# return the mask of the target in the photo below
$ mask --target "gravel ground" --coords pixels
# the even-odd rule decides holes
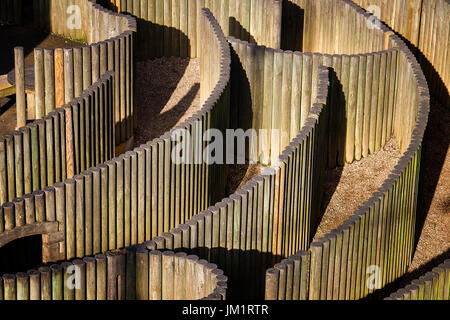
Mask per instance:
[[[139,146],[162,135],[194,114],[201,108],[200,101],[200,66],[199,59],[187,59],[172,57],[145,61],[136,63],[136,83],[137,109],[139,122],[136,130],[134,139],[135,147]]]
[[[228,165],[228,177],[226,191],[226,196],[228,197],[230,196],[242,187],[249,181],[254,177],[258,176],[261,172],[263,166],[258,164],[250,165],[241,165],[238,164],[234,165]]]

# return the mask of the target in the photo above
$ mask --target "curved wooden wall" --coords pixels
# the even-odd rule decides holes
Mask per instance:
[[[64,238],[65,259],[78,258],[142,243],[150,250],[180,250],[217,264],[229,278],[227,296],[236,298],[298,299],[357,299],[371,295],[365,280],[367,266],[376,265],[381,268],[381,286],[391,282],[405,273],[412,256],[422,140],[428,117],[430,96],[422,70],[406,44],[388,28],[350,1],[268,1],[240,0],[234,9],[229,1],[197,1],[193,15],[197,32],[190,39],[198,38],[204,45],[196,47],[201,60],[202,110],[163,136],[119,157],[108,161],[47,189],[48,197],[31,196],[40,215],[54,204]],[[311,230],[317,224],[325,169],[360,159],[380,149],[393,136],[399,143],[402,157],[389,177],[372,197],[341,226],[322,239],[311,244]],[[254,148],[253,161],[272,165],[231,196],[222,200],[227,173],[226,166],[195,161],[195,152],[188,164],[174,164],[169,156],[179,142],[201,151],[203,133],[209,129],[243,128],[247,129],[280,129],[281,135]],[[185,40],[178,31],[186,32],[185,14],[190,8],[183,0],[147,1],[105,2],[137,17],[140,58],[153,57],[155,42],[164,44],[161,55],[189,55],[176,48]],[[305,14],[303,38],[298,38],[288,27],[293,18],[286,13],[290,20],[278,19],[282,12],[274,11],[274,16],[252,20],[271,5],[275,8],[293,8]],[[153,8],[161,19],[158,29],[140,29],[154,17],[141,8]],[[16,221],[16,206],[3,205],[0,221]],[[144,299],[153,291],[145,285],[145,275],[139,287]],[[333,12],[338,19],[320,19],[324,12]],[[180,130],[190,133],[191,141],[178,137]],[[233,34],[239,24],[251,33]],[[298,47],[323,53],[294,52]],[[222,28],[236,37],[225,38]],[[368,22],[380,25],[378,29],[370,28]],[[191,31],[188,17],[187,34]]]

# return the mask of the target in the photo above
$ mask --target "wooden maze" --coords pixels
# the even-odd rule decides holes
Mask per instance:
[[[34,87],[25,93],[26,76],[20,47],[16,49],[14,80],[16,85],[18,130],[0,137],[0,248],[22,238],[42,235],[42,258],[44,265],[35,270],[16,270],[0,277],[0,300],[114,300],[119,299],[158,300],[185,299],[354,300],[368,297],[385,298],[379,290],[401,277],[410,265],[414,251],[422,145],[430,108],[430,93],[448,107],[449,72],[449,27],[445,20],[450,11],[450,2],[443,0],[423,1],[393,1],[383,8],[381,19],[400,33],[398,34],[361,7],[373,2],[341,0],[35,0],[33,4],[34,27],[88,43],[79,47],[34,50]],[[135,110],[135,61],[172,56],[201,59],[201,111],[160,137],[127,152],[118,151],[131,141],[138,119]],[[402,155],[394,170],[374,194],[338,228],[312,244],[314,226],[319,223],[325,170],[357,161],[380,150],[392,138],[397,139]],[[208,130],[251,129],[280,133],[263,135],[251,141],[247,159],[265,166],[264,172],[224,199],[228,165],[207,163],[202,157]],[[450,299],[450,267],[448,261],[388,299]],[[20,1],[0,1],[0,22],[20,23]],[[174,163],[170,157],[180,144],[190,150],[187,163]],[[66,8],[77,5],[82,22],[73,30],[67,22],[75,12]],[[375,266],[380,270],[376,288],[369,286],[367,270]],[[79,278],[76,287],[68,285],[73,274]]]

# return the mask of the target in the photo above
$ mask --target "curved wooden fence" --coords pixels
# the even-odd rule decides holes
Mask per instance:
[[[200,298],[213,294],[210,298],[291,299],[357,299],[369,296],[376,288],[368,286],[367,270],[377,267],[380,273],[378,287],[386,285],[403,275],[411,261],[414,245],[416,211],[422,140],[428,117],[430,96],[422,70],[406,44],[387,27],[350,1],[313,0],[289,1],[230,1],[137,0],[133,1],[101,1],[111,9],[132,14],[137,18],[136,52],[130,51],[124,67],[132,70],[133,55],[143,58],[165,55],[200,56],[202,109],[189,119],[162,136],[118,157],[94,167],[78,166],[75,176],[47,188],[45,193],[24,196],[2,206],[0,221],[14,229],[16,217],[21,217],[20,202],[42,215],[53,208],[63,239],[52,246],[66,259],[81,258],[150,241],[135,253],[137,269],[126,264],[125,273],[140,280],[131,283],[129,291],[114,294],[113,298],[165,299]],[[372,197],[341,226],[322,239],[311,244],[312,232],[319,221],[324,175],[327,168],[358,160],[379,150],[393,137],[399,142],[402,157],[389,177]],[[223,135],[229,129],[255,129],[257,134],[250,133],[248,160],[270,166],[229,197],[223,199],[227,174],[226,165],[210,163],[201,158],[206,143],[203,139],[208,129],[218,129]],[[230,279],[227,284],[200,286],[201,268],[190,271],[199,286],[186,291],[188,283],[179,280],[180,287],[167,291],[148,279],[161,276],[145,272],[147,264],[161,263],[174,257],[165,250],[191,253],[205,260],[218,265]],[[171,157],[182,144],[188,151],[188,162],[175,163]],[[186,51],[185,40],[180,31],[186,35],[190,44],[197,38],[196,51]],[[175,270],[163,281],[171,288]],[[323,19],[324,12],[332,12],[338,19]],[[116,114],[123,105],[114,98]],[[279,134],[264,135],[264,130],[272,132],[279,130]],[[9,274],[2,283],[14,282]],[[125,89],[133,96],[132,84]],[[11,167],[14,162],[6,160],[4,165]],[[322,53],[291,51],[300,49]],[[98,21],[92,14],[89,21]],[[303,15],[303,22],[294,21]]]
[[[384,300],[450,300],[450,260],[446,260],[441,264],[419,278],[412,281],[412,283],[392,294]]]
[[[169,300],[173,299],[182,300],[197,300],[201,299],[210,300],[225,300],[227,287],[227,278],[217,266],[195,256],[182,253],[151,251],[142,246],[140,247],[131,247],[118,251],[111,251],[93,256],[41,267],[36,270],[14,274],[6,274],[1,277],[0,286],[0,300],[122,300],[126,299],[151,300]]]
[[[450,1],[446,0],[435,0],[431,1],[417,0],[410,1],[402,0],[395,1],[365,0],[355,0],[354,2],[364,8],[372,8],[374,12],[379,14],[380,19],[406,39],[412,44],[412,51],[419,57],[419,61],[426,76],[432,94],[447,108],[450,106],[450,52],[449,48],[450,44],[449,35],[450,30],[448,19],[450,12]]]
[[[99,80],[85,90],[78,98],[59,108],[54,110],[44,117],[0,138],[0,201],[7,210],[11,209],[13,202],[19,206],[17,216],[22,215],[22,223],[42,222],[40,218],[33,219],[28,222],[24,219],[26,215],[23,201],[16,200],[27,194],[38,193],[45,188],[79,173],[84,169],[94,166],[109,160],[114,156],[115,143],[112,139],[114,131],[114,72],[106,72]],[[5,222],[4,228],[0,228],[0,233],[15,226]],[[7,212],[5,216],[14,221],[14,216]]]
[[[261,175],[254,178],[233,195],[225,199],[164,235],[153,239],[158,248],[170,249],[181,245],[184,251],[191,251],[203,258],[223,266],[224,270],[230,277],[230,294],[240,298],[261,298],[260,293],[263,288],[264,270],[276,261],[277,257],[289,255],[308,246],[310,233],[311,219],[317,215],[321,183],[323,176],[325,159],[323,149],[326,127],[321,119],[326,118],[328,79],[328,69],[320,69],[317,73],[320,96],[310,110],[310,115],[302,129],[283,152],[279,158],[279,165],[275,168],[269,168]]]
[[[35,3],[33,8],[34,12],[39,12],[39,16],[48,15],[38,27],[48,29],[49,32],[83,41],[88,44],[82,46],[68,47],[63,49],[39,48],[34,49],[34,67],[32,71],[34,78],[34,84],[31,89],[33,97],[28,99],[28,105],[17,108],[18,127],[23,126],[26,120],[39,119],[77,98],[92,84],[99,80],[108,71],[114,71],[116,80],[114,100],[115,104],[115,143],[118,145],[133,137],[134,125],[134,65],[133,40],[136,29],[136,22],[134,18],[107,10],[98,5],[96,0],[79,0],[75,1],[62,0],[58,1],[46,1],[43,8]],[[75,172],[80,172],[89,168],[80,166]],[[25,94],[25,87],[21,92],[16,92],[17,96]],[[72,11],[69,7],[78,8]]]
[[[397,51],[396,92],[392,107],[392,126],[390,130],[399,143],[403,154],[397,165],[389,177],[372,197],[356,212],[338,228],[311,245],[307,252],[301,252],[285,260],[266,272],[266,299],[308,299],[312,300],[325,299],[357,299],[365,297],[377,289],[389,284],[405,273],[411,261],[414,242],[415,219],[422,139],[427,122],[429,109],[429,95],[424,76],[415,58],[401,39],[394,35],[388,33],[388,47]],[[373,268],[379,271],[378,283],[373,287],[367,283],[367,271]],[[389,117],[377,117],[377,122],[385,126]]]
[[[221,1],[199,0],[127,0],[123,1],[115,0],[101,0],[100,2],[112,10],[129,13],[137,18],[138,24],[137,53],[138,58],[145,59],[164,56],[199,57],[202,44],[201,37],[204,29],[200,25],[201,8],[209,8],[226,36],[234,36],[243,40],[275,48],[280,47],[282,1],[276,0],[263,0],[253,1],[247,0]]]
[[[220,165],[208,165],[197,160],[198,150],[203,150],[203,133],[210,128],[227,128],[226,115],[228,111],[229,89],[230,58],[228,45],[213,17],[204,11],[202,25],[208,29],[203,40],[210,43],[209,50],[205,50],[203,61],[218,66],[216,73],[202,80],[205,85],[210,80],[212,91],[200,111],[169,133],[119,157],[110,160],[102,158],[100,164],[85,171],[76,170],[77,174],[67,180],[65,175],[61,176],[63,182],[54,184],[55,179],[43,181],[41,186],[54,185],[45,189],[51,194],[47,197],[40,196],[40,203],[36,205],[38,192],[32,193],[29,201],[35,204],[33,210],[40,211],[45,209],[52,212],[50,218],[41,217],[35,221],[58,221],[66,234],[65,245],[59,249],[66,259],[78,258],[144,242],[161,233],[169,230],[201,210],[220,199],[224,192],[225,180]],[[10,186],[12,194],[4,199],[15,198],[14,203],[5,202],[2,207],[4,221],[14,221],[25,215],[23,193],[19,194]],[[193,151],[185,163],[175,164],[171,161],[172,151],[180,143],[179,130],[189,134],[192,140],[187,142],[187,135],[183,137],[182,143],[192,144]],[[86,139],[81,140],[74,134],[75,159],[79,160],[86,155]],[[97,141],[91,144],[98,154],[106,146],[105,142],[113,136],[110,131],[109,137],[101,141],[101,136],[95,134],[89,135]],[[11,182],[24,180],[14,176],[14,169],[20,173],[20,166],[14,167],[14,160],[5,161]],[[114,95],[114,88],[109,85],[109,91],[102,92],[108,100],[96,101],[99,106],[107,106]],[[5,151],[15,147],[12,142],[3,144]],[[78,115],[74,118],[82,122],[86,117]],[[53,165],[47,170],[43,170],[42,175],[52,171]],[[49,139],[49,148],[54,145],[53,140]],[[10,230],[16,225],[5,224]],[[74,124],[75,132],[81,132]],[[215,188],[209,187],[213,180]],[[45,151],[38,155],[45,157]],[[190,183],[184,183],[186,176]],[[29,173],[38,174],[33,169]],[[17,153],[6,153],[5,160],[8,155]],[[48,157],[53,161],[55,157]],[[32,190],[30,185],[27,190]]]

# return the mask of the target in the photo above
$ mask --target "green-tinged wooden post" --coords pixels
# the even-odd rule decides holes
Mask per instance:
[[[51,274],[51,300],[62,300],[66,297],[64,297],[64,292],[65,284],[63,276],[63,269],[62,265],[54,264],[50,266]]]
[[[17,286],[17,300],[25,301],[30,299],[30,290],[29,292],[30,279],[27,273],[21,272],[20,272],[16,274]]]
[[[24,225],[25,223],[25,213],[24,202],[23,198],[17,198],[13,200],[14,208],[14,213],[15,227],[20,227]]]
[[[27,272],[29,279],[29,297],[31,301],[41,300],[41,285],[40,272],[36,270],[29,270]]]
[[[52,300],[52,272],[50,268],[48,267],[40,267],[38,270],[40,274],[40,289],[41,287],[40,296],[40,300]]]
[[[43,191],[36,191],[32,193],[32,194],[35,200],[35,208],[36,222],[44,222],[46,221],[45,210],[45,195]]]
[[[367,56],[365,55],[359,55],[359,67],[357,87],[358,88],[357,97],[356,123],[355,134],[355,158],[358,162],[363,155],[363,151],[364,139],[363,137],[364,133],[364,127],[365,105],[366,100],[365,95],[366,90]]]
[[[136,222],[137,224],[136,229],[137,235],[136,237],[137,243],[143,243],[145,240],[145,229],[146,225],[145,216],[146,196],[145,161],[145,152],[143,148],[139,148],[135,150],[137,154],[137,159],[134,161],[136,166],[134,171],[136,171],[135,186],[135,204],[137,204],[136,213],[137,217]]]
[[[17,300],[17,293],[16,280],[16,276],[12,274],[5,274],[2,276],[3,280],[4,300],[10,301],[11,300]]]

